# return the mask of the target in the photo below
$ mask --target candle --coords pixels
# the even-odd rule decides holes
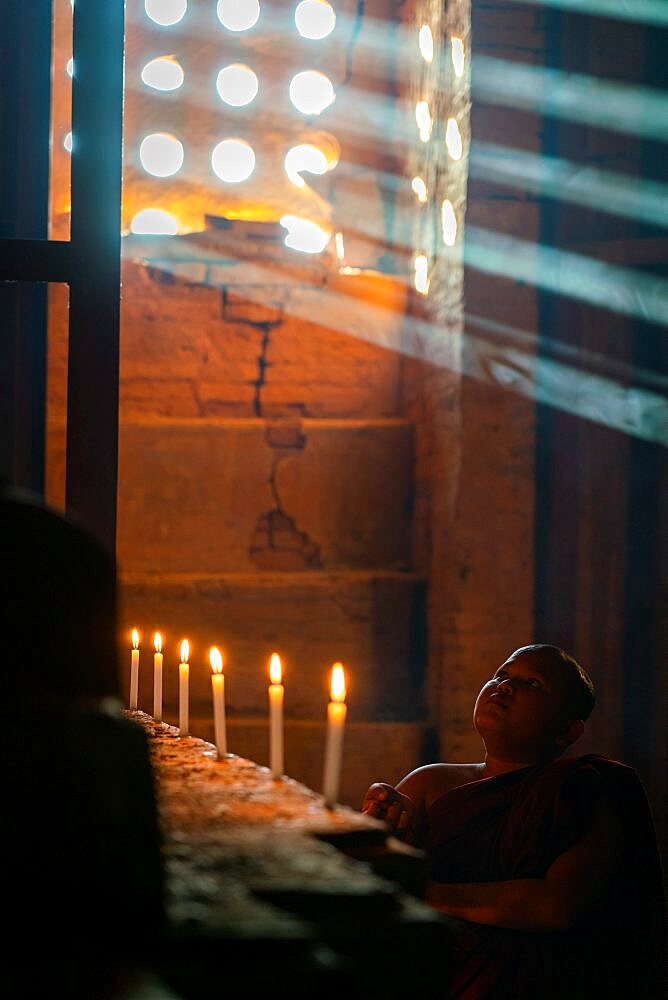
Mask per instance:
[[[227,753],[226,730],[223,661],[221,653],[215,646],[210,649],[210,661],[212,669],[212,686],[214,713],[214,722],[215,740],[219,757],[223,757]]]
[[[338,797],[343,751],[343,744],[347,707],[345,703],[346,691],[344,670],[341,663],[335,663],[332,668],[330,695],[331,699],[328,705],[326,743],[323,782],[323,793],[325,800],[325,804],[329,809],[335,806]]]
[[[273,778],[279,778],[284,772],[284,742],[283,719],[284,689],[282,682],[282,671],[280,658],[277,653],[273,653],[270,659],[269,674],[271,682],[269,686],[270,726],[270,765]]]
[[[162,667],[163,663],[162,644],[162,638],[159,632],[156,632],[154,636],[154,645],[155,649],[154,658],[154,693],[153,714],[155,721],[162,722]]]
[[[187,736],[189,727],[189,665],[188,661],[189,653],[189,644],[187,639],[184,639],[181,645],[181,661],[179,667],[179,727],[181,736]]]
[[[130,710],[136,711],[138,706],[138,678],[139,656],[139,634],[136,628],[132,630],[132,638],[131,665],[130,696],[129,706]]]

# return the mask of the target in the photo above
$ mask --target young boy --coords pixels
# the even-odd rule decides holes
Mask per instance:
[[[522,647],[510,655],[478,693],[472,720],[485,745],[485,759],[481,763],[428,765],[411,772],[394,788],[381,782],[370,786],[362,810],[385,821],[396,835],[426,849],[431,875],[426,901],[458,920],[449,996],[465,998],[500,997],[583,997],[621,995],[632,989],[644,997],[662,996],[663,905],[660,866],[653,825],[642,786],[630,768],[599,755],[563,759],[562,754],[580,738],[595,701],[593,682],[579,664],[559,647],[541,644]]]

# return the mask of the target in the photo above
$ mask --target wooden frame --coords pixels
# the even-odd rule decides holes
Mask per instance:
[[[41,209],[29,228],[38,238],[0,238],[0,282],[67,282],[70,287],[67,429],[66,507],[113,552],[115,548],[118,435],[118,380],[120,304],[120,235],[124,21],[124,0],[76,0],[73,13],[73,55],[77,68],[72,87],[72,130],[75,140],[72,158],[71,197],[71,237],[68,242],[48,240],[47,236],[48,148],[43,127],[32,146],[32,156],[7,165],[25,196],[16,206],[13,230],[17,237],[23,236],[25,214],[37,203]],[[21,38],[34,36],[42,42],[20,51],[11,64],[15,74],[11,90],[20,110],[38,96],[42,123],[48,115],[50,92],[50,57],[46,73],[43,65],[45,40],[51,53],[52,0],[36,0],[28,6],[20,0],[9,0],[3,14],[5,29],[14,25]],[[46,311],[44,298],[39,334],[41,355],[46,356]],[[42,82],[38,95],[27,92],[25,82],[35,73]],[[14,451],[26,445],[16,420],[12,430]],[[29,335],[17,310],[16,342]],[[13,371],[14,392],[20,394],[25,372]],[[21,112],[15,135],[28,126]],[[39,486],[34,473],[32,480],[19,485]],[[40,388],[43,416],[45,382]],[[39,49],[40,67],[32,63]],[[24,171],[34,160],[36,169]],[[16,288],[17,298],[26,289]],[[44,454],[42,426],[42,467]]]

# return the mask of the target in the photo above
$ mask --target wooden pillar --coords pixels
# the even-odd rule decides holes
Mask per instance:
[[[74,11],[73,46],[75,68],[72,92],[73,149],[72,158],[71,264],[68,384],[66,505],[111,551],[115,549],[118,448],[118,391],[120,295],[120,226],[124,13],[124,0],[76,0]]]
[[[2,163],[0,169],[0,237],[4,244],[4,252],[0,250],[0,314],[2,321],[0,340],[0,474],[16,485],[41,494],[44,486],[45,397],[46,375],[46,288],[39,280],[17,281],[14,272],[17,240],[44,240],[47,235],[48,218],[50,67],[51,35],[51,0],[34,0],[29,4],[16,0],[8,0],[0,6],[0,32],[4,41],[0,70],[0,140],[2,144]]]

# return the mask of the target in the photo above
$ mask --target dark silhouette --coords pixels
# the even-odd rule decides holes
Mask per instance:
[[[4,899],[15,949],[9,948],[5,975],[20,982],[19,995],[31,995],[40,988],[72,997],[130,996],[123,983],[130,971],[148,961],[163,927],[163,892],[153,782],[144,732],[121,715],[116,647],[116,584],[113,558],[81,528],[29,496],[6,488],[0,490],[0,550],[2,554],[2,582],[0,586],[0,639],[3,651],[4,723],[2,730],[7,795],[4,800],[8,894]]]

